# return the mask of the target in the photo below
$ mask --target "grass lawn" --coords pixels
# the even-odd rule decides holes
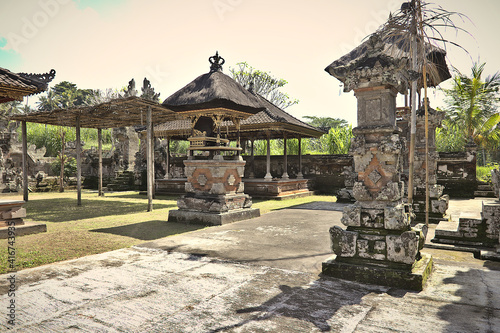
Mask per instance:
[[[154,208],[152,212],[146,212],[147,204],[146,197],[135,192],[123,192],[107,193],[104,198],[97,197],[97,193],[82,191],[82,207],[76,207],[76,191],[67,191],[63,193],[38,193],[30,194],[29,202],[25,206],[27,210],[27,221],[41,222],[47,224],[47,233],[23,236],[16,237],[16,262],[18,270],[118,249],[128,247],[148,241],[199,229],[205,227],[198,225],[191,225],[176,223],[166,223],[169,209],[176,209],[177,196],[158,196],[154,201]],[[254,200],[253,207],[261,209],[261,215],[274,210],[314,201],[335,201],[334,196],[311,196],[302,198],[278,201],[272,200]],[[8,273],[7,250],[7,239],[3,240],[5,250],[0,251],[0,273]],[[1,195],[3,199],[22,200],[22,195],[10,196]]]

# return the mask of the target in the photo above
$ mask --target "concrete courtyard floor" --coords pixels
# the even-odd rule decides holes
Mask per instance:
[[[500,332],[500,263],[474,259],[472,253],[425,247],[423,252],[433,254],[434,270],[424,290],[420,292],[357,283],[321,276],[321,262],[331,256],[328,228],[340,224],[342,204],[317,202],[271,212],[259,218],[163,238],[133,247],[16,272],[16,324],[13,331],[22,332]],[[0,276],[0,331],[12,328],[7,322],[7,307],[11,298],[7,296],[9,274]],[[449,212],[455,216],[461,211],[480,211],[481,199],[452,201]]]

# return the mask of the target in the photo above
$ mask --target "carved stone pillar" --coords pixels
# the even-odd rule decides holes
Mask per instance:
[[[404,192],[404,183],[401,179],[404,142],[396,125],[396,100],[397,90],[391,85],[383,85],[353,88],[357,99],[358,127],[353,129],[354,138],[350,151],[354,159],[354,171],[357,176],[353,188],[353,195],[356,200],[354,204],[344,208],[342,222],[348,228],[345,230],[335,225],[330,230],[332,249],[336,257],[323,263],[323,273],[331,276],[363,282],[420,290],[425,282],[425,272],[430,272],[432,266],[430,258],[425,258],[421,264],[415,265],[420,258],[419,251],[425,241],[424,233],[411,228],[407,205],[403,204]],[[424,267],[420,272],[412,271],[413,266]]]

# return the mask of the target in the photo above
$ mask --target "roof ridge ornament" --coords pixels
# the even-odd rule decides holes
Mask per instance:
[[[218,55],[218,51],[216,51],[216,55],[214,56],[209,57],[209,61],[211,64],[210,68],[210,72],[222,71],[222,66],[225,62],[224,58],[223,58]]]
[[[51,69],[49,73],[38,74],[32,73],[19,73],[17,74],[26,79],[35,80],[45,84],[47,84],[53,80],[55,76],[56,72],[54,69]]]

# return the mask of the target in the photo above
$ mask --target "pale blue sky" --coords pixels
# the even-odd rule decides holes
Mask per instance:
[[[356,114],[356,100],[352,93],[340,93],[339,81],[327,74],[324,68],[356,46],[362,38],[371,33],[386,20],[390,12],[398,9],[402,1],[386,0],[358,0],[354,1],[334,0],[191,0],[187,1],[173,0],[1,0],[0,5],[0,66],[16,72],[48,72],[52,67],[58,72],[52,85],[65,80],[76,83],[80,88],[104,89],[124,87],[132,77],[139,83],[147,76],[163,99],[209,69],[208,57],[218,51],[226,60],[225,73],[238,62],[246,61],[254,67],[267,71],[290,82],[283,90],[294,98],[300,99],[300,103],[286,110],[298,118],[307,115],[341,117],[355,124]],[[486,73],[492,73],[500,69],[500,52],[497,34],[500,30],[500,2],[496,0],[434,0],[447,10],[465,13],[475,24],[456,18],[456,23],[467,29],[475,38],[449,31],[448,36],[469,50],[470,55],[454,47],[448,49],[448,61],[467,74],[471,66],[471,58],[487,62]],[[439,106],[440,100],[431,92],[432,106]]]

